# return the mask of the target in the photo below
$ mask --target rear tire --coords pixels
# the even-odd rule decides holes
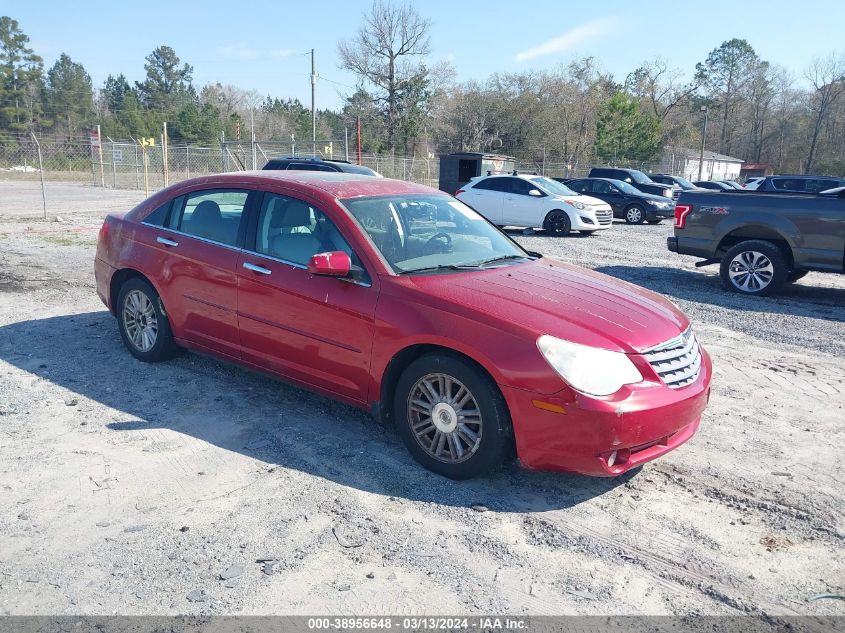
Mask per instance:
[[[543,224],[543,228],[551,235],[556,236],[563,236],[568,235],[571,231],[571,222],[569,217],[564,211],[558,210],[552,210],[546,217]]]
[[[132,355],[144,362],[160,362],[171,358],[182,351],[174,342],[170,325],[159,296],[153,287],[143,279],[135,277],[125,282],[120,289],[116,306],[117,319],[120,333],[124,344]]]
[[[465,359],[453,354],[435,352],[416,359],[401,373],[394,395],[394,421],[399,433],[412,456],[426,468],[440,475],[457,480],[463,480],[487,473],[504,462],[513,453],[513,445],[510,416],[504,398],[493,380],[484,372]]]
[[[746,240],[735,245],[721,258],[720,275],[723,285],[727,290],[753,296],[768,296],[778,291],[786,281],[788,273],[787,257],[774,243],[763,240]]]

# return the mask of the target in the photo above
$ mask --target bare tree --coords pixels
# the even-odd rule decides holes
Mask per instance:
[[[833,52],[824,57],[815,58],[805,73],[806,78],[810,81],[815,91],[811,101],[811,134],[810,145],[804,169],[804,173],[811,173],[816,156],[820,133],[833,106],[845,90],[845,56]]]
[[[398,109],[402,91],[425,79],[427,72],[420,58],[430,52],[430,35],[431,21],[422,17],[410,4],[394,5],[381,0],[375,0],[368,13],[363,16],[364,23],[352,39],[339,43],[338,50],[341,60],[341,67],[355,73],[362,79],[376,87],[379,92],[376,97],[385,107],[388,146],[394,150],[400,120]]]

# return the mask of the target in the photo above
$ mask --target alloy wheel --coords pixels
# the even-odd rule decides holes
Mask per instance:
[[[635,224],[641,222],[642,218],[642,210],[637,207],[631,207],[626,212],[626,220],[630,223]]]
[[[736,255],[730,263],[728,273],[732,284],[741,291],[750,292],[757,292],[767,287],[772,281],[774,274],[774,270],[771,260],[765,255],[757,251],[745,251]]]
[[[126,295],[123,307],[123,322],[126,333],[133,346],[141,352],[147,352],[155,346],[158,335],[158,324],[157,315],[153,303],[147,295],[138,290],[133,290]]]
[[[411,389],[407,404],[408,419],[414,436],[419,445],[430,455],[441,462],[450,463],[459,463],[465,461],[474,455],[481,443],[483,424],[480,408],[474,396],[465,385],[455,378],[444,373],[432,373],[420,378]]]

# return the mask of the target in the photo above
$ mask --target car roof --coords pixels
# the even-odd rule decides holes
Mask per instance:
[[[370,176],[344,172],[269,170],[232,172],[200,177],[179,183],[180,185],[203,184],[210,186],[245,184],[256,186],[274,184],[293,184],[301,187],[317,189],[335,198],[345,198],[405,194],[432,194],[447,195],[436,189],[415,183],[385,178],[374,178]]]
[[[476,182],[487,179],[494,178],[500,178],[507,177],[515,178],[532,179],[544,177],[538,174],[528,174],[520,173],[514,174],[511,172],[508,173],[484,175],[478,176],[471,178],[470,182]]]

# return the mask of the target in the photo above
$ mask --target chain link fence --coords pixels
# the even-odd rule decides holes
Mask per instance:
[[[260,169],[270,159],[285,156],[319,156],[323,158],[357,161],[346,140],[324,140],[302,143],[259,141],[222,140],[214,145],[170,145],[165,152],[159,138],[155,145],[145,147],[136,140],[113,140],[106,137],[98,143],[88,138],[67,140],[19,134],[6,136],[0,135],[0,180],[29,181],[35,186],[41,181],[60,183],[84,183],[99,187],[154,192],[170,184],[194,177],[219,173]],[[363,155],[360,163],[385,176],[437,187],[439,176],[439,158],[386,155]],[[516,159],[516,169],[521,172],[563,178],[572,178],[586,176],[592,165],[566,163],[553,160],[532,160]],[[648,163],[621,163],[614,166],[634,168],[647,172],[674,173],[681,167],[668,159],[662,162]]]

